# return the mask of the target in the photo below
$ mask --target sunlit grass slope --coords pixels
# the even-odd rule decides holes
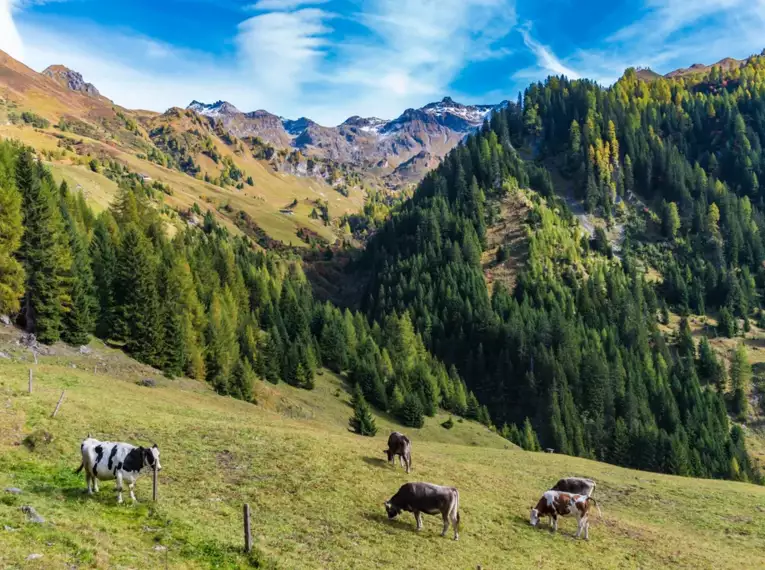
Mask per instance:
[[[359,568],[505,569],[530,568],[737,568],[765,568],[765,489],[753,485],[662,476],[564,456],[521,451],[476,423],[456,422],[450,431],[440,425],[447,417],[428,418],[423,430],[403,429],[413,439],[413,471],[410,476],[382,461],[388,433],[397,426],[385,418],[378,418],[379,434],[371,439],[347,432],[348,393],[340,378],[325,372],[312,392],[258,383],[258,406],[218,396],[196,381],[157,379],[158,387],[148,388],[135,383],[152,372],[97,344],[87,357],[60,346],[34,366],[29,353],[0,344],[12,358],[0,360],[0,568],[240,568],[250,563],[239,551],[242,541],[241,505],[246,501],[252,506],[254,544],[281,568]],[[152,506],[150,477],[138,482],[139,506],[116,506],[113,483],[103,483],[98,497],[85,497],[83,478],[72,474],[79,463],[78,443],[89,431],[96,437],[161,446],[160,503]],[[604,517],[593,522],[590,542],[572,540],[576,521],[563,519],[558,535],[528,526],[528,509],[560,475],[587,475],[599,481],[596,493]],[[441,519],[426,516],[424,531],[416,534],[411,514],[389,523],[381,505],[408,479],[458,486],[461,496],[462,537],[458,543],[439,536]],[[19,507],[30,504],[48,521],[42,525],[29,524]],[[63,388],[67,395],[56,419],[49,418]],[[34,393],[27,394],[28,367],[35,368]],[[21,441],[29,435],[38,443],[31,452]],[[18,497],[1,491],[9,485],[23,490]],[[42,558],[27,562],[29,554],[43,554]],[[46,444],[43,431],[53,436]]]

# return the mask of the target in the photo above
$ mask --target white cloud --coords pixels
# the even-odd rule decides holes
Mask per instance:
[[[589,78],[604,84],[611,84],[619,78],[627,67],[636,66],[649,67],[661,73],[696,63],[712,64],[725,57],[746,57],[763,49],[765,41],[762,31],[765,27],[765,0],[645,0],[642,16],[632,23],[607,35],[605,39],[592,46],[584,45],[573,50],[561,59],[533,39],[524,37],[527,46],[537,58],[538,67],[524,70],[514,75],[517,80],[541,79],[551,72],[559,73],[561,69],[576,70],[576,75]]]
[[[183,106],[193,99],[210,101],[224,98],[243,110],[262,108],[287,117],[308,116],[324,124],[337,124],[352,114],[395,118],[404,108],[418,106],[449,94],[449,86],[469,62],[508,57],[508,49],[494,45],[511,31],[516,22],[514,0],[377,0],[354,3],[358,11],[340,16],[323,9],[324,0],[260,0],[251,6],[256,13],[239,24],[231,40],[235,50],[218,57],[204,51],[182,49],[132,32],[76,21],[44,18],[32,12],[11,13],[11,0],[0,0],[0,45],[12,50],[28,65],[38,70],[58,62],[78,71],[107,97],[124,106],[162,111],[171,106]],[[24,53],[9,38],[20,36],[25,40]]]
[[[12,12],[17,8],[15,0],[0,0],[0,50],[4,51],[14,58],[21,60],[24,56],[22,40],[15,24]]]
[[[336,85],[334,93],[345,93],[349,109],[358,114],[395,118],[404,108],[417,106],[448,93],[450,84],[468,62],[503,56],[493,44],[508,34],[516,22],[514,3],[506,0],[376,0],[365,4],[365,11],[358,15],[357,21],[371,32],[371,36],[346,42],[338,52],[339,63],[325,79],[327,83]]]
[[[515,74],[515,78],[525,78],[538,77],[540,70],[549,75],[564,75],[571,79],[578,79],[580,74],[563,64],[553,52],[550,48],[542,44],[531,36],[530,24],[517,28],[520,33],[527,48],[535,55],[538,67],[520,71]]]
[[[240,24],[237,41],[242,59],[242,65],[245,72],[252,75],[256,85],[281,97],[290,97],[300,94],[301,86],[315,79],[315,71],[323,56],[328,43],[326,36],[331,31],[325,23],[332,15],[318,9],[310,8],[289,12],[271,12],[253,17]]]
[[[261,0],[247,7],[248,10],[263,11],[283,11],[292,10],[304,6],[314,6],[327,3],[330,0]]]

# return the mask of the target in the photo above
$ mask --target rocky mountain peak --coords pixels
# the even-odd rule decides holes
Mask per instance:
[[[81,74],[62,65],[51,65],[41,73],[50,78],[69,90],[80,92],[93,97],[98,97],[100,93],[93,84],[85,82]]]
[[[241,114],[241,113],[235,106],[228,102],[219,100],[212,104],[207,104],[194,100],[186,108],[202,115],[210,117],[217,117],[221,116]]]

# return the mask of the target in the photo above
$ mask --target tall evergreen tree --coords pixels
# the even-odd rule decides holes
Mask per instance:
[[[739,419],[744,420],[746,419],[749,409],[748,397],[750,389],[752,371],[744,344],[740,343],[733,353],[730,366],[730,375],[732,395],[731,399],[732,411]]]
[[[126,228],[122,237],[115,273],[114,286],[113,336],[115,340],[124,342],[126,349],[141,361],[154,365],[159,363],[159,356],[162,339],[162,322],[156,284],[156,263],[150,242],[144,236],[137,226],[130,224]]]
[[[21,196],[16,188],[14,178],[14,164],[16,152],[14,146],[7,142],[0,142],[0,314],[4,315],[17,313],[20,308],[19,300],[23,294],[24,280],[24,269],[15,256],[21,244],[22,235],[24,230],[22,222]]]
[[[66,226],[69,237],[69,245],[72,257],[71,277],[69,283],[69,295],[71,303],[64,317],[62,337],[67,343],[75,345],[83,345],[89,343],[89,335],[94,331],[96,318],[97,306],[91,262],[85,237],[81,233],[68,211],[64,210]]]
[[[42,176],[43,172],[29,149],[23,149],[17,159],[15,177],[17,186],[22,195],[22,206],[25,229],[19,254],[26,272],[25,292],[22,304],[22,320],[27,332],[34,332],[41,342],[52,343],[60,339],[64,309],[70,302],[68,295],[68,275],[71,265],[71,259],[67,238],[58,204],[58,192],[49,176]]]
[[[377,432],[377,428],[371,410],[364,397],[360,386],[357,383],[354,388],[352,403],[354,414],[349,421],[349,425],[354,432],[365,436],[374,436]]]

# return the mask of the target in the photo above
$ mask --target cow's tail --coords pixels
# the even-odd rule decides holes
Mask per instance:
[[[80,466],[74,471],[74,474],[78,474],[83,470],[84,466],[84,462],[81,462]]]
[[[452,510],[454,515],[454,520],[456,520],[456,530],[459,531],[460,524],[459,503],[459,492],[455,489],[454,494],[455,492],[455,498],[454,502],[452,506]]]
[[[588,499],[594,503],[598,511],[599,517],[603,518],[602,517],[602,512],[597,502],[594,498],[590,497]]]

